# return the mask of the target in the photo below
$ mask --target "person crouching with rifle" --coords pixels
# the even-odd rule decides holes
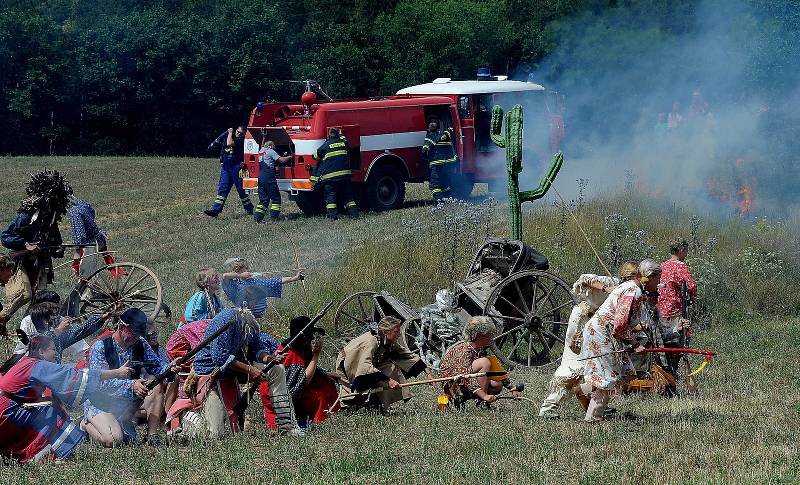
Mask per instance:
[[[210,321],[204,335],[204,339],[225,325],[229,326],[221,335],[196,354],[192,372],[187,379],[184,389],[194,405],[192,410],[184,413],[180,428],[190,437],[205,433],[217,438],[241,431],[250,395],[241,396],[239,382],[257,383],[265,379],[269,385],[272,402],[283,402],[286,406],[275,406],[277,424],[281,433],[294,436],[301,436],[305,434],[297,425],[291,400],[287,391],[285,369],[281,363],[283,354],[272,355],[273,348],[262,338],[257,319],[263,316],[266,306],[267,293],[262,287],[246,286],[237,293],[237,306],[223,310]],[[258,364],[266,365],[265,371],[259,368]]]
[[[298,423],[303,428],[308,429],[313,424],[319,423],[327,419],[331,413],[339,410],[336,382],[327,372],[318,365],[323,346],[324,329],[316,327],[309,316],[301,316],[290,319],[288,339],[293,343],[287,347],[281,345],[277,350],[285,354],[283,365],[286,370],[287,387],[291,396]],[[264,406],[265,420],[269,429],[277,429],[276,416],[270,397],[268,383],[262,381],[259,391]]]
[[[157,354],[146,341],[148,324],[148,317],[139,308],[129,308],[121,314],[119,323],[112,334],[95,342],[90,349],[88,365],[90,370],[105,370],[128,366],[134,369],[133,379],[126,379],[120,392],[94,398],[83,404],[85,414],[83,428],[93,439],[105,447],[111,447],[126,443],[136,443],[136,412],[142,405],[142,401],[137,401],[132,405],[128,397],[133,394],[143,401],[151,392],[164,392],[161,386],[150,388],[145,380],[141,378],[142,369],[152,376],[157,376],[168,373],[175,374],[179,369],[175,361],[169,362]],[[153,446],[160,446],[163,442],[159,434],[160,421],[152,420],[148,424],[147,443]],[[149,406],[161,406],[162,409],[145,409],[147,415],[159,415],[163,408],[163,398],[146,400]]]
[[[389,414],[389,405],[399,401],[408,401],[411,397],[410,391],[401,385],[409,378],[425,372],[429,379],[433,379],[432,371],[419,357],[400,343],[402,322],[398,318],[387,316],[379,320],[376,332],[368,331],[348,342],[338,355],[335,373],[341,380],[350,383],[348,387],[358,395],[343,397],[342,404],[346,407],[377,407],[382,414]],[[363,393],[374,388],[381,391]]]

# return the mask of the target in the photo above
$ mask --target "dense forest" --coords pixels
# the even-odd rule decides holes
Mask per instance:
[[[37,1],[4,0],[0,9],[0,120],[5,136],[0,139],[0,154],[202,154],[211,137],[223,128],[242,121],[256,101],[297,98],[303,87],[288,80],[315,79],[335,98],[393,93],[396,89],[438,77],[473,78],[477,66],[490,66],[494,72],[525,80],[530,73],[537,81],[567,94],[581,89],[582,80],[592,79],[635,58],[657,59],[658,46],[702,34],[705,24],[697,21],[698,5],[731,23],[728,34],[745,49],[741,75],[736,81],[740,90],[779,100],[800,83],[798,33],[800,26],[800,0],[746,0],[741,15],[734,15],[728,1],[648,0],[160,0],[149,1],[47,0]],[[657,70],[643,69],[630,85],[645,86]],[[571,112],[590,117],[584,108],[572,106]]]

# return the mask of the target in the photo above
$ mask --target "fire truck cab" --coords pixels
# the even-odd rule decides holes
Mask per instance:
[[[322,211],[321,195],[313,188],[310,177],[316,164],[312,154],[326,140],[329,128],[338,126],[349,143],[352,177],[359,207],[380,211],[401,207],[405,196],[405,183],[428,181],[429,170],[421,151],[429,119],[437,118],[442,128],[452,127],[455,134],[454,142],[460,163],[453,187],[455,197],[468,197],[475,182],[495,183],[506,179],[504,152],[497,150],[490,138],[491,108],[498,103],[507,109],[518,103],[524,105],[526,121],[526,150],[542,159],[556,150],[563,137],[563,98],[538,84],[491,76],[481,68],[478,80],[461,82],[442,77],[429,83],[401,89],[395,96],[342,100],[318,100],[316,94],[310,91],[305,92],[300,103],[259,103],[251,112],[245,142],[245,161],[249,174],[244,183],[245,187],[252,190],[257,187],[259,147],[267,140],[273,140],[280,155],[293,154],[293,161],[277,169],[278,186],[307,214],[316,214]]]

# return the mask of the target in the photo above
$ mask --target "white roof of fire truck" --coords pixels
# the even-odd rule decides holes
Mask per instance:
[[[397,92],[398,95],[435,95],[488,94],[508,92],[545,91],[544,87],[538,84],[530,82],[508,80],[506,76],[499,76],[494,80],[485,80],[455,81],[450,78],[437,78],[433,82],[404,88]]]

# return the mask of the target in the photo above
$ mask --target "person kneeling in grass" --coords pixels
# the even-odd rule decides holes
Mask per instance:
[[[400,400],[407,401],[411,396],[409,389],[400,386],[407,378],[418,375],[424,371],[429,378],[433,378],[431,371],[419,357],[404,346],[398,342],[401,335],[401,321],[395,317],[387,316],[380,320],[376,334],[369,331],[352,340],[340,351],[336,368],[338,376],[350,383],[350,388],[355,392],[361,392],[373,389],[381,389],[375,392],[351,397],[342,400],[343,404],[350,406],[379,406],[381,412],[386,413],[391,404]]]
[[[148,416],[160,416],[164,406],[163,387],[158,386],[148,392],[145,380],[139,378],[142,369],[152,376],[157,376],[171,369],[176,374],[179,368],[157,354],[146,341],[148,321],[147,316],[138,308],[128,308],[120,317],[120,321],[112,335],[96,341],[91,348],[89,358],[89,368],[102,370],[119,368],[127,363],[136,370],[134,376],[137,380],[123,380],[119,382],[120,391],[112,395],[87,401],[84,405],[85,417],[84,427],[91,437],[105,447],[110,447],[125,443],[134,443],[136,438],[135,419],[136,411],[143,404],[138,401],[132,405],[128,399],[121,399],[134,394],[144,399],[151,393],[161,393],[160,397],[147,399],[145,404],[153,409],[144,409]],[[163,442],[159,434],[160,419],[149,419],[147,442],[154,446],[159,446]]]
[[[497,329],[491,318],[484,316],[473,316],[466,324],[463,331],[463,340],[450,347],[443,355],[440,366],[440,373],[442,377],[451,377],[463,374],[469,374],[494,371],[501,369],[497,357],[488,354],[487,349],[492,346],[494,338],[497,333]],[[516,399],[520,393],[512,388],[511,383],[507,376],[499,376],[495,377],[483,376],[444,383],[444,392],[451,398],[457,407],[463,405],[464,401],[474,398],[486,403],[494,402],[499,394],[505,389],[511,390],[512,397]]]
[[[32,337],[28,346],[28,355],[20,358],[0,379],[0,455],[21,462],[35,462],[69,458],[88,435],[72,419],[67,411],[68,407],[75,408],[88,399],[96,399],[111,393],[131,404],[138,397],[129,391],[127,380],[133,369],[124,366],[114,370],[80,369],[55,363],[58,351],[55,341],[45,334]]]
[[[285,351],[283,362],[286,372],[287,387],[292,399],[298,423],[302,428],[308,429],[313,424],[320,423],[328,418],[328,410],[335,412],[339,410],[337,388],[334,380],[318,364],[323,347],[324,329],[313,327],[306,329],[311,320],[307,315],[291,319],[289,327],[289,339],[299,336],[288,350],[278,347],[278,351]],[[259,391],[264,404],[265,420],[269,429],[277,429],[276,417],[269,396],[269,386],[267,382],[262,382]],[[318,334],[316,340],[313,339],[313,334]]]

